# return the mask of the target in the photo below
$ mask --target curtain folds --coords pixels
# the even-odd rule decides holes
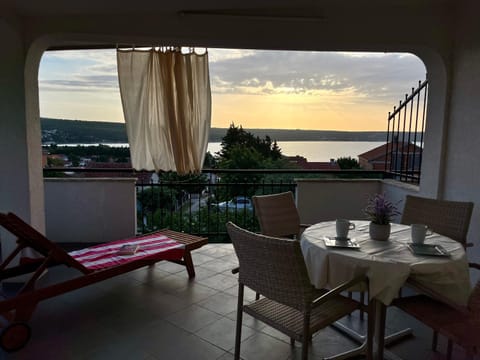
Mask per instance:
[[[208,53],[197,55],[194,51],[184,54],[178,49],[163,48],[147,50],[117,50],[117,64],[120,90],[132,162],[132,166],[137,170],[176,171],[180,174],[196,173],[201,171],[207,147],[211,120],[211,97],[208,62]]]

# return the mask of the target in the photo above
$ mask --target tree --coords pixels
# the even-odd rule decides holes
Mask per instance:
[[[351,157],[341,157],[341,158],[336,159],[337,163],[341,169],[361,169],[361,168],[358,161],[355,159]]]
[[[249,132],[244,130],[241,126],[237,127],[232,123],[229,128],[221,143],[221,149],[218,153],[219,157],[217,166],[221,169],[277,169],[292,168],[288,162],[282,155],[281,150],[276,142],[271,139],[268,135],[263,139],[255,136]],[[254,194],[260,184],[266,177],[264,173],[230,174],[221,175],[220,183],[233,184],[225,187],[220,187],[220,193],[216,193],[216,198],[220,200],[227,200],[237,195],[250,196]],[[248,187],[244,183],[255,184]]]
[[[208,151],[207,152],[205,155],[205,158],[203,166],[204,168],[208,168],[212,169],[216,167],[217,165],[217,160],[215,156],[213,155]]]
[[[61,159],[53,157],[47,157],[47,166],[50,167],[63,167],[64,165],[64,161]]]
[[[171,171],[167,172],[163,172],[159,173],[159,179],[161,182],[172,183],[176,184],[175,188],[181,192],[183,191],[187,193],[199,193],[203,189],[203,185],[208,181],[207,175],[203,174],[194,174],[180,175],[176,172]]]
[[[245,154],[242,155],[242,165],[244,169],[257,168],[257,163],[260,162],[264,168],[266,164],[274,165],[271,163],[282,159],[282,155],[281,150],[278,146],[277,142],[272,140],[268,135],[263,139],[255,136],[251,133],[243,129],[242,126],[237,127],[232,123],[227,131],[225,136],[222,138],[221,149],[218,154],[220,159],[219,167],[223,167],[233,158],[238,156],[243,151],[247,152],[247,156],[252,156],[252,161],[250,165],[246,159]],[[233,168],[229,166],[226,168]]]
[[[75,154],[71,154],[70,156],[69,154],[69,159],[73,167],[78,167],[80,162],[80,158],[79,156]]]

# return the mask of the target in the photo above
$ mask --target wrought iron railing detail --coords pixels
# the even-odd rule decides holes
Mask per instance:
[[[413,88],[410,95],[406,94],[404,101],[400,101],[399,106],[394,106],[393,112],[389,112],[388,117],[386,149],[385,160],[385,171],[391,174],[393,178],[405,182],[419,183],[421,174],[422,154],[424,146],[424,136],[428,94],[428,80],[419,83],[417,89]]]
[[[176,230],[209,237],[210,242],[228,242],[225,225],[228,221],[232,221],[242,227],[254,231],[260,230],[258,224],[251,199],[252,195],[260,195],[291,191],[295,194],[296,184],[295,179],[304,177],[327,178],[385,178],[385,173],[381,171],[346,170],[342,171],[262,170],[205,170],[207,181],[192,183],[162,181],[146,184],[137,184],[137,191],[138,233],[144,233],[165,227]],[[234,176],[238,181],[224,181],[227,176]]]

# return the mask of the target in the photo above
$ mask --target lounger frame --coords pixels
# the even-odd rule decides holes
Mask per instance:
[[[137,259],[127,263],[98,270],[92,270],[87,268],[68,254],[67,252],[40,233],[13,213],[4,214],[0,212],[0,225],[17,237],[17,245],[10,255],[0,264],[0,281],[27,274],[31,275],[14,297],[0,301],[0,313],[9,323],[25,323],[30,320],[37,305],[40,301],[54,297],[143,267],[153,265],[157,262],[165,260],[185,265],[190,279],[196,275],[191,255],[191,251],[199,248],[208,243],[209,239],[166,229],[155,232],[185,245],[182,259],[166,256],[162,259],[150,258]],[[42,275],[49,267],[63,265],[79,270],[80,276],[41,288],[36,288],[37,282]],[[31,259],[20,258],[20,264],[8,267],[27,247],[35,250],[42,257]],[[3,334],[0,340],[0,346],[4,347],[2,343]],[[14,346],[15,350],[23,346]],[[8,347],[6,351],[12,351]]]

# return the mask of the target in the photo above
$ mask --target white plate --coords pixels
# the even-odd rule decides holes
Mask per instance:
[[[354,239],[346,238],[329,237],[325,236],[324,239],[325,245],[328,247],[346,248],[355,249],[359,249],[360,247],[358,243],[356,243]]]
[[[413,254],[417,255],[434,256],[450,256],[450,255],[441,245],[429,244],[423,244],[407,243],[407,247],[411,250]]]

